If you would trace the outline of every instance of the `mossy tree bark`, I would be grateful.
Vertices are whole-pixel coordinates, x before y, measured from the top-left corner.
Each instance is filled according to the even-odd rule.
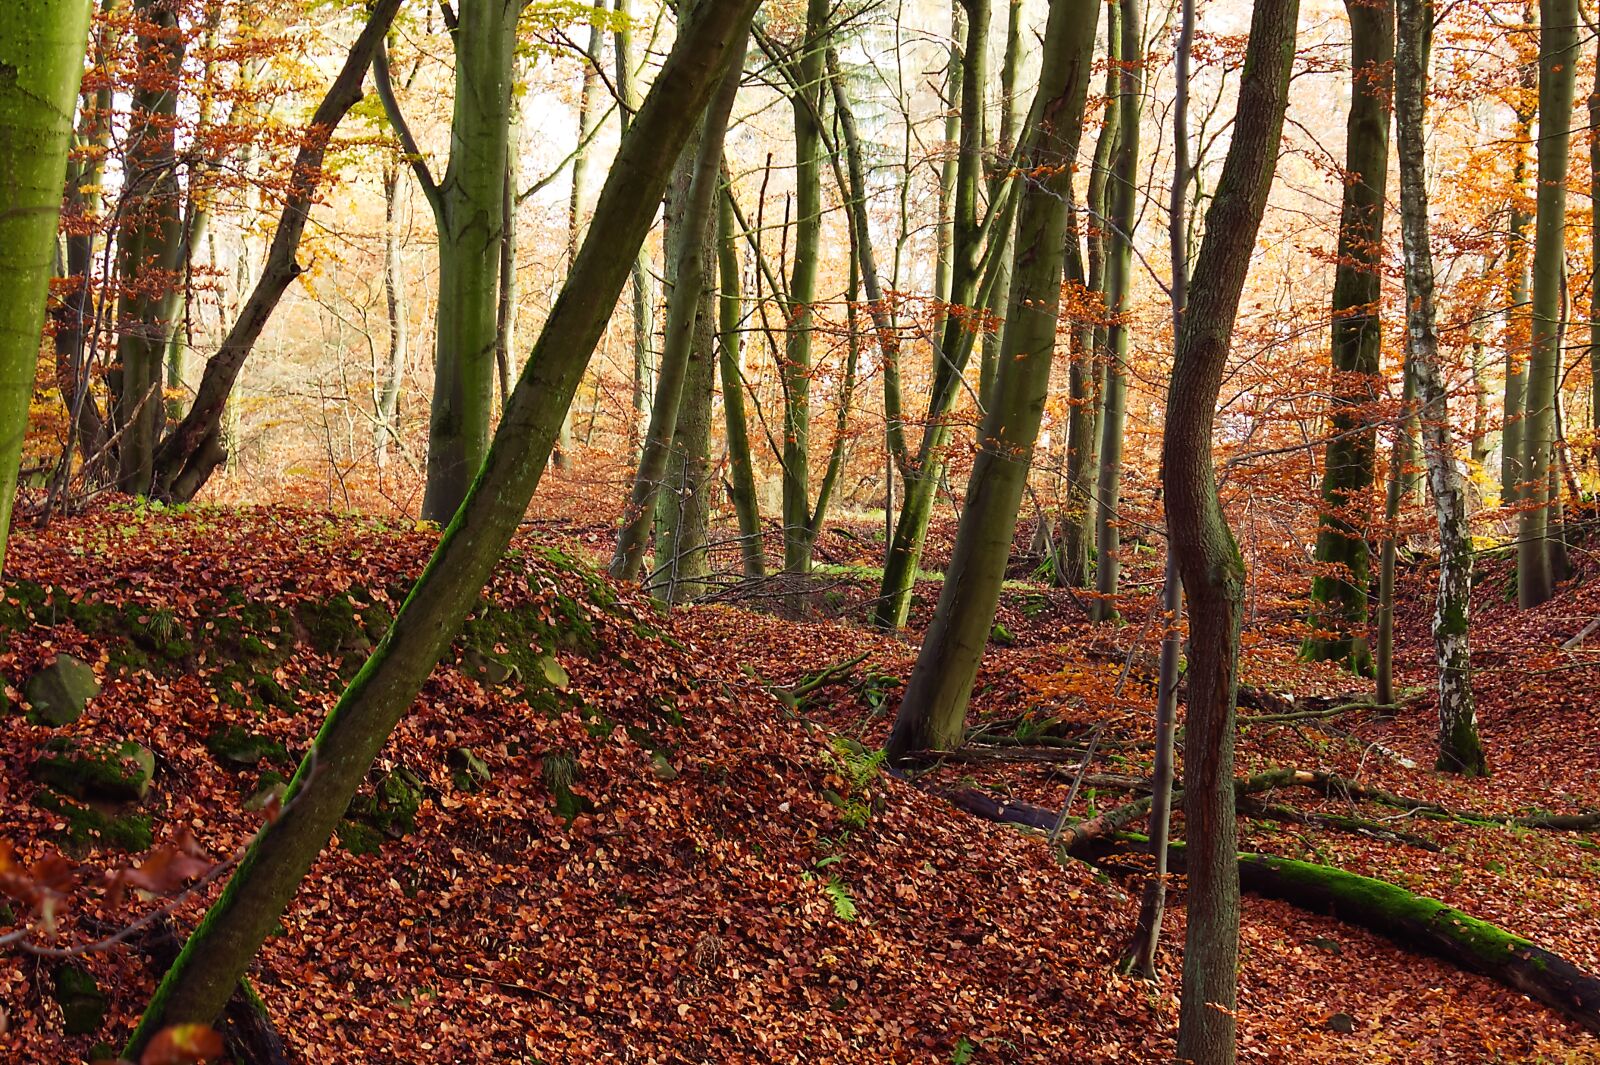
[[[1407,358],[1416,383],[1421,429],[1440,542],[1439,577],[1433,631],[1439,680],[1439,769],[1484,776],[1488,769],[1477,731],[1470,670],[1469,625],[1473,557],[1465,485],[1455,457],[1446,383],[1440,357],[1435,318],[1435,280],[1429,233],[1424,140],[1428,62],[1433,21],[1431,0],[1397,0],[1398,29],[1395,56],[1395,104],[1401,196],[1401,217],[1407,301]]]
[[[78,94],[88,38],[89,5],[82,0],[18,0],[0,9],[0,108],[0,141],[6,149],[0,161],[0,191],[7,208],[0,216],[0,280],[6,294],[0,314],[0,484],[0,570],[4,562],[18,472],[41,342],[49,283],[54,273],[54,253],[75,101]]]
[[[642,456],[643,432],[649,419],[654,388],[653,377],[656,359],[654,345],[656,296],[654,285],[651,253],[647,244],[641,244],[632,267],[631,292],[633,337],[632,412],[628,436],[630,453],[635,467]],[[613,36],[615,67],[615,86],[619,99],[619,119],[622,135],[626,134],[639,105],[633,42],[631,0],[615,0],[614,10],[620,17]]]
[[[565,410],[615,307],[633,265],[633,254],[653,222],[669,171],[736,49],[741,49],[757,0],[721,0],[701,6],[684,24],[608,175],[583,246],[530,354],[478,476],[396,619],[333,710],[289,787],[282,812],[252,843],[230,881],[164,977],[130,1042],[130,1058],[170,1023],[212,1021],[330,836],[382,746],[451,641],[518,527],[545,468]]]
[[[668,301],[667,326],[649,427],[614,550],[609,573],[618,580],[638,581],[656,513],[657,501],[666,482],[685,389],[699,345],[708,341],[713,327],[708,300],[706,246],[711,230],[713,203],[721,188],[722,145],[743,65],[743,51],[738,52],[737,66],[729,68],[705,113],[696,150],[687,159],[687,179],[681,210],[675,210],[671,252],[675,262]],[[700,350],[704,381],[696,380],[696,387],[709,386],[709,350]],[[662,563],[669,563],[670,545],[664,545]]]
[[[1328,445],[1321,488],[1322,510],[1314,557],[1321,570],[1312,583],[1311,634],[1302,646],[1303,657],[1315,661],[1339,661],[1357,675],[1370,675],[1373,668],[1367,637],[1370,565],[1368,538],[1376,440],[1374,417],[1381,363],[1381,269],[1384,211],[1389,158],[1390,96],[1393,88],[1394,12],[1392,0],[1346,0],[1351,27],[1351,104],[1348,117],[1345,172],[1332,304],[1332,437]]]
[[[1137,186],[1143,85],[1143,20],[1138,0],[1118,0],[1120,11],[1118,62],[1118,134],[1108,186],[1109,211],[1102,223],[1106,231],[1105,293],[1109,323],[1100,426],[1099,464],[1096,489],[1096,598],[1090,607],[1093,621],[1114,621],[1120,570],[1119,508],[1126,395],[1126,361],[1129,353],[1133,238],[1139,211]]]
[[[1014,154],[1019,117],[1017,105],[1017,82],[1021,65],[1023,0],[1009,0],[999,90],[999,127],[989,150],[989,200],[996,201]],[[985,411],[993,404],[997,365],[1002,339],[1004,316],[1010,289],[1011,233],[1001,234],[1004,245],[1001,250],[999,272],[996,283],[985,306],[986,320],[982,341],[978,393],[980,410]]]
[[[1066,185],[1081,136],[1099,5],[1095,0],[1052,0],[1046,31],[1034,123],[1019,161],[1024,169],[1049,175],[1029,183],[1019,206],[1012,285],[995,385],[995,403],[982,420],[978,452],[940,601],[907,686],[888,745],[891,760],[921,749],[951,749],[960,743],[972,685],[992,624],[1048,389],[1061,295],[1067,208]]]
[[[1566,183],[1579,42],[1577,0],[1540,0],[1539,133],[1537,145],[1537,183],[1532,295],[1532,346],[1529,360],[1521,447],[1524,490],[1518,525],[1517,578],[1519,605],[1525,609],[1542,604],[1553,596],[1556,577],[1551,536],[1552,497],[1550,472],[1554,461],[1556,392],[1561,366],[1566,209]]]
[[[1185,825],[1190,848],[1188,904],[1178,1056],[1200,1065],[1230,1065],[1235,1059],[1234,1022],[1238,956],[1239,897],[1233,781],[1233,756],[1241,623],[1245,575],[1243,561],[1220,504],[1212,454],[1212,426],[1240,298],[1275,169],[1294,54],[1298,0],[1262,0],[1254,6],[1231,143],[1205,219],[1205,233],[1177,335],[1162,457],[1169,541],[1189,604],[1190,632],[1185,760]]]
[[[719,197],[718,232],[718,258],[720,278],[718,355],[725,430],[729,460],[730,495],[738,521],[742,570],[747,578],[760,578],[766,574],[758,495],[756,491],[745,403],[741,353],[741,337],[743,310],[741,254],[739,250],[740,230],[734,218],[731,197],[725,193]],[[724,164],[724,182],[729,178]]]
[[[1531,283],[1531,256],[1528,246],[1528,229],[1532,221],[1526,208],[1527,188],[1527,147],[1532,141],[1536,108],[1520,102],[1536,95],[1537,71],[1532,65],[1525,66],[1518,86],[1522,90],[1509,147],[1514,153],[1512,168],[1512,200],[1509,211],[1508,238],[1508,261],[1511,284],[1506,307],[1504,336],[1506,341],[1501,449],[1501,502],[1506,506],[1518,501],[1524,478],[1522,467],[1528,361],[1531,333],[1528,311]],[[1524,4],[1528,19],[1532,19],[1532,3]]]

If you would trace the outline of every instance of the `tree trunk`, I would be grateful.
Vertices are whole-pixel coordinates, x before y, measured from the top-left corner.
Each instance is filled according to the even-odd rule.
[[[154,1035],[172,1023],[213,1021],[332,832],[378,753],[455,635],[522,519],[544,469],[566,408],[620,296],[637,249],[653,221],[669,171],[736,49],[741,47],[758,0],[721,0],[701,6],[684,24],[608,175],[583,248],[547,319],[509,402],[480,474],[392,625],[329,716],[289,788],[281,814],[258,834],[226,887],[163,979],[130,1042],[128,1057],[135,1058]]]
[[[683,204],[676,220],[673,252],[676,266],[669,295],[667,326],[649,428],[610,566],[611,577],[624,581],[638,581],[654,520],[658,495],[665,482],[686,381],[695,349],[706,286],[704,245],[710,225],[713,200],[719,190],[723,140],[742,69],[742,50],[737,67],[730,67],[704,117]]]
[[[457,510],[482,463],[491,431],[505,195],[512,110],[517,17],[521,9],[520,0],[482,0],[464,5],[452,34],[457,65],[449,163],[441,180],[421,180],[436,218],[439,240],[434,383],[430,412],[427,475],[422,508],[423,519],[445,523]],[[425,171],[417,157],[419,180]]]
[[[782,376],[784,389],[782,503],[785,572],[808,572],[811,556],[809,461],[812,347],[822,211],[820,114],[824,86],[824,62],[831,8],[830,0],[808,0],[805,31],[798,63],[798,83],[792,89],[796,160],[795,180],[796,226]]]
[[[940,601],[907,686],[887,748],[893,761],[919,749],[951,749],[960,743],[971,689],[992,624],[1048,389],[1062,283],[1066,209],[1065,187],[1081,136],[1099,4],[1091,0],[1051,0],[1035,112],[1040,119],[1029,133],[1021,164],[1027,169],[1052,168],[1050,179],[1029,185],[1019,208],[1012,287],[995,387],[995,406],[983,417],[978,451]]]
[[[176,139],[179,90],[186,47],[173,6],[156,0],[134,0],[133,13],[139,27],[138,54],[150,57],[156,69],[140,70],[140,85],[134,90],[120,228],[117,235],[117,274],[121,292],[117,305],[117,363],[107,378],[112,394],[111,419],[117,442],[119,490],[141,496],[151,492],[154,476],[154,454],[164,424],[163,371],[183,239]]]
[[[1393,440],[1386,480],[1384,516],[1380,553],[1377,596],[1375,684],[1375,701],[1382,705],[1395,705],[1397,699],[1394,677],[1394,597],[1398,540],[1398,522],[1404,497],[1405,471],[1409,461],[1410,437],[1407,427],[1413,402],[1412,368],[1408,356],[1402,366],[1403,377],[1401,415],[1393,427]]]
[[[334,82],[312,116],[305,140],[295,159],[290,186],[268,256],[255,285],[216,353],[209,359],[194,400],[182,422],[163,440],[156,454],[156,497],[179,503],[193,498],[219,464],[226,460],[222,421],[230,394],[244,364],[282,295],[302,270],[295,258],[322,173],[322,165],[332,133],[345,115],[362,97],[362,82],[379,49],[401,0],[377,0]]]
[[[1143,20],[1138,0],[1117,0],[1120,7],[1119,46],[1118,135],[1108,188],[1109,216],[1103,223],[1108,232],[1106,260],[1106,301],[1109,318],[1107,356],[1100,422],[1101,435],[1096,493],[1096,597],[1090,609],[1093,621],[1108,621],[1117,618],[1116,600],[1120,570],[1119,506],[1126,397],[1126,363],[1129,354],[1133,232],[1139,213],[1137,189],[1140,142],[1139,132],[1143,86]]]
[[[1468,629],[1473,555],[1465,489],[1455,458],[1448,403],[1448,390],[1439,354],[1435,320],[1434,268],[1430,246],[1424,140],[1428,64],[1433,21],[1431,0],[1397,0],[1398,26],[1395,59],[1395,104],[1401,196],[1401,215],[1407,298],[1407,360],[1413,372],[1419,400],[1419,416],[1439,534],[1440,556],[1437,599],[1433,630],[1439,679],[1439,752],[1437,768],[1474,776],[1488,772],[1477,731],[1471,679]]]
[[[627,434],[630,456],[635,467],[642,458],[643,432],[650,417],[654,387],[655,358],[654,339],[656,297],[654,287],[651,255],[647,244],[641,244],[632,267],[631,288],[633,339],[633,365],[631,399],[632,414]],[[631,21],[631,0],[615,0],[615,11],[621,18],[614,34],[616,89],[619,99],[619,122],[622,134],[626,135],[639,105],[639,93],[636,86]]]
[[[1245,570],[1219,499],[1212,456],[1212,426],[1242,289],[1275,169],[1293,59],[1298,0],[1262,0],[1254,6],[1231,143],[1205,221],[1205,233],[1176,341],[1162,458],[1169,538],[1190,606],[1190,635],[1185,753],[1186,833],[1191,845],[1178,1057],[1202,1065],[1228,1065],[1233,1062],[1239,907],[1233,779],[1234,719]]]
[[[1531,338],[1527,307],[1530,301],[1531,265],[1527,234],[1531,220],[1525,208],[1527,168],[1527,145],[1532,142],[1536,110],[1521,103],[1536,90],[1537,73],[1532,65],[1525,66],[1520,81],[1521,94],[1509,147],[1514,152],[1508,232],[1508,259],[1511,287],[1506,314],[1504,335],[1506,339],[1501,470],[1501,504],[1510,506],[1520,499],[1525,475],[1522,469],[1528,360]],[[1525,4],[1526,18],[1532,19],[1532,4]],[[1531,34],[1532,25],[1524,27]]]
[[[375,447],[378,465],[381,469],[386,463],[390,442],[399,442],[399,400],[406,363],[409,338],[409,318],[404,281],[403,256],[399,218],[399,170],[396,164],[386,162],[383,174],[385,217],[384,289],[388,332],[387,364],[379,388],[375,432]]]
[[[721,285],[719,305],[719,366],[730,477],[730,495],[738,519],[743,576],[758,579],[766,574],[764,549],[744,398],[744,383],[740,359],[743,309],[741,258],[738,245],[740,236],[733,214],[731,196],[725,193],[719,197],[718,248]],[[724,181],[729,180],[725,164]]]
[[[7,295],[0,307],[0,460],[0,572],[3,566],[44,323],[49,283],[54,273],[54,254],[75,102],[80,86],[87,43],[90,6],[82,0],[20,0],[0,7],[0,68],[8,73],[0,82],[0,142],[8,147],[0,167],[0,186],[7,209],[0,216],[0,285]]]
[[[1373,664],[1367,637],[1370,564],[1368,541],[1376,439],[1375,410],[1381,366],[1381,270],[1384,212],[1389,157],[1390,97],[1393,89],[1394,17],[1393,0],[1346,0],[1351,27],[1352,100],[1347,123],[1346,161],[1332,306],[1332,414],[1321,491],[1323,505],[1314,557],[1320,571],[1312,582],[1311,634],[1302,647],[1303,658],[1315,661],[1339,661],[1359,676],[1371,675]]]
[[[1099,463],[1098,435],[1102,405],[1101,372],[1107,332],[1102,315],[1080,323],[1075,331],[1076,354],[1069,369],[1069,395],[1067,477],[1067,516],[1057,557],[1064,561],[1060,583],[1073,588],[1088,587],[1090,552],[1094,549],[1096,514],[1094,495]],[[1107,103],[1086,188],[1087,218],[1081,227],[1083,252],[1075,254],[1079,241],[1077,213],[1073,215],[1070,237],[1076,247],[1068,252],[1069,271],[1080,258],[1084,265],[1076,272],[1089,297],[1103,300],[1105,292],[1104,237],[1108,176],[1118,137],[1119,109],[1116,103],[1120,73],[1117,62],[1121,46],[1121,5],[1109,2],[1106,8],[1107,65],[1104,93]]]
[[[1539,137],[1537,147],[1537,182],[1532,304],[1532,346],[1529,360],[1522,441],[1522,474],[1526,488],[1518,523],[1517,580],[1519,605],[1526,610],[1552,598],[1555,579],[1549,533],[1551,512],[1550,471],[1553,459],[1556,392],[1560,366],[1567,170],[1578,51],[1578,0],[1540,0]]]
[[[1006,35],[1000,77],[999,128],[991,149],[989,189],[991,202],[996,199],[1014,156],[1017,122],[1017,80],[1021,69],[1023,0],[1009,0]],[[1005,242],[1000,252],[1000,271],[992,293],[985,306],[986,318],[982,342],[978,393],[980,410],[986,412],[994,401],[994,386],[1002,337],[1005,302],[1009,298],[1012,234],[1006,233],[1000,238]]]

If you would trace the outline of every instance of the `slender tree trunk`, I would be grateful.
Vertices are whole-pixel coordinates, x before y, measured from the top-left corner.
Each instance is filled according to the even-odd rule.
[[[744,384],[740,359],[743,310],[741,257],[739,250],[740,233],[733,216],[731,196],[725,193],[719,197],[718,248],[721,285],[719,305],[719,365],[730,476],[730,493],[738,521],[743,574],[750,578],[764,577],[766,572],[758,498],[756,491],[744,396]],[[724,165],[724,182],[730,177]]]
[[[1511,282],[1504,334],[1506,339],[1501,472],[1501,504],[1509,506],[1520,500],[1525,474],[1522,468],[1524,453],[1525,404],[1531,333],[1528,311],[1531,283],[1531,256],[1528,244],[1528,231],[1531,221],[1525,208],[1527,173],[1527,147],[1532,141],[1536,109],[1519,102],[1511,142],[1514,151],[1508,233],[1508,259]],[[1533,94],[1538,80],[1534,67],[1525,67],[1519,84],[1523,101]],[[1532,32],[1533,7],[1525,3],[1526,31]]]
[[[387,365],[380,385],[375,433],[375,446],[378,465],[382,468],[386,463],[390,441],[399,442],[399,399],[406,365],[409,340],[409,318],[404,281],[403,250],[399,217],[399,170],[397,165],[386,162],[383,174],[385,217],[384,290],[388,331]]]
[[[633,365],[631,403],[632,415],[628,429],[629,450],[636,468],[642,458],[643,438],[642,433],[650,417],[655,367],[654,335],[656,298],[654,286],[651,254],[647,244],[641,244],[632,268],[631,289],[633,336]],[[622,18],[614,33],[615,86],[620,99],[619,114],[621,131],[625,136],[639,105],[639,94],[636,84],[631,16],[631,0],[615,0],[615,11]]]
[[[995,384],[996,405],[983,418],[979,449],[939,605],[923,643],[887,745],[891,760],[921,749],[951,749],[960,744],[971,687],[992,625],[1048,388],[1063,275],[1063,250],[1067,221],[1065,188],[1081,135],[1099,5],[1095,0],[1051,0],[1035,113],[1039,116],[1022,155],[1024,168],[1051,167],[1049,179],[1029,184],[1019,207],[1013,276],[1003,346]]]
[[[546,465],[565,409],[622,292],[634,255],[654,219],[669,171],[736,48],[741,47],[758,0],[723,0],[702,6],[684,24],[608,175],[583,248],[548,317],[509,402],[479,477],[394,622],[324,724],[286,794],[282,813],[257,835],[230,881],[164,977],[131,1040],[127,1056],[134,1059],[155,1034],[175,1022],[207,1023],[214,1019],[333,831],[379,751],[452,640],[520,523]]]
[[[111,418],[117,435],[118,486],[124,493],[142,495],[150,493],[154,478],[154,452],[161,435],[164,413],[161,389],[182,245],[181,191],[177,173],[177,101],[186,44],[173,6],[158,0],[135,0],[132,11],[139,27],[139,55],[150,57],[155,69],[141,70],[139,87],[135,89],[118,246],[117,364],[108,377],[112,395]]]
[[[667,328],[649,429],[610,566],[610,575],[619,580],[638,581],[656,511],[657,499],[668,470],[684,389],[697,339],[697,326],[704,304],[702,297],[706,286],[704,245],[711,220],[713,201],[719,190],[723,139],[742,70],[742,49],[735,53],[736,65],[727,70],[715,98],[706,110],[683,207],[676,224],[675,257],[676,267],[668,303]]]
[[[950,35],[943,102],[945,111],[943,141],[946,153],[940,165],[937,206],[935,300],[943,304],[951,303],[955,231],[954,212],[962,130],[964,81],[963,60],[966,44],[967,25],[962,0],[950,0]],[[942,308],[935,313],[934,328],[936,335],[942,330],[946,315]]]
[[[782,494],[782,517],[784,529],[784,567],[787,572],[804,573],[810,569],[811,543],[810,456],[812,347],[822,211],[821,192],[822,147],[819,122],[825,81],[824,64],[831,5],[829,0],[808,0],[805,32],[798,61],[798,82],[793,91],[796,162],[795,178],[796,226],[782,377],[785,389]]]
[[[1233,1062],[1238,948],[1239,896],[1233,780],[1233,748],[1245,569],[1219,499],[1212,455],[1213,422],[1241,294],[1274,173],[1285,113],[1299,7],[1297,0],[1261,0],[1254,6],[1231,143],[1205,219],[1204,236],[1177,336],[1162,455],[1169,538],[1189,604],[1190,632],[1184,772],[1189,871],[1178,1058],[1200,1065],[1229,1065]]]
[[[1081,322],[1075,331],[1077,351],[1069,370],[1068,448],[1066,474],[1068,498],[1067,516],[1057,557],[1063,561],[1062,584],[1081,589],[1089,584],[1089,554],[1094,548],[1097,510],[1094,499],[1099,459],[1098,435],[1103,394],[1101,380],[1107,331],[1102,317]],[[1120,110],[1116,103],[1120,76],[1118,61],[1121,45],[1121,6],[1111,2],[1106,9],[1107,66],[1104,92],[1107,102],[1086,188],[1087,219],[1082,228],[1083,253],[1074,253],[1079,242],[1075,214],[1070,238],[1075,246],[1068,255],[1069,271],[1080,257],[1086,265],[1076,271],[1086,289],[1085,295],[1103,300],[1105,295],[1104,236],[1108,178],[1118,136]]]
[[[1164,918],[1174,770],[1174,741],[1181,649],[1182,586],[1175,551],[1167,550],[1162,603],[1165,629],[1161,646],[1155,722],[1155,746],[1148,847],[1154,866],[1144,888],[1135,934],[1122,960],[1122,970],[1152,981],[1157,977],[1156,955]],[[1168,219],[1171,274],[1170,299],[1175,337],[1182,329],[1188,285],[1188,265],[1186,207],[1190,165],[1188,119],[1191,56],[1195,24],[1194,0],[1182,0],[1179,38],[1175,58],[1175,95],[1173,107],[1174,174],[1169,200]]]
[[[1351,55],[1352,100],[1347,123],[1346,166],[1332,305],[1333,408],[1321,490],[1323,507],[1314,556],[1320,570],[1312,585],[1311,633],[1301,649],[1306,660],[1340,662],[1357,675],[1371,675],[1372,663],[1367,637],[1370,560],[1368,543],[1376,438],[1374,414],[1381,363],[1381,271],[1384,211],[1389,157],[1390,97],[1393,87],[1394,13],[1392,0],[1346,0],[1352,30]]]
[[[1381,540],[1377,595],[1375,685],[1375,701],[1381,705],[1395,705],[1397,701],[1394,673],[1394,595],[1398,542],[1398,522],[1402,506],[1411,439],[1408,430],[1413,394],[1411,363],[1407,356],[1402,369],[1404,379],[1401,415],[1393,427],[1393,441],[1386,481],[1383,533]]]
[[[1106,285],[1107,310],[1110,317],[1101,424],[1095,537],[1097,550],[1096,597],[1090,610],[1094,621],[1108,621],[1117,618],[1116,600],[1120,570],[1119,507],[1130,329],[1133,232],[1138,214],[1137,190],[1140,143],[1139,132],[1143,88],[1142,17],[1139,0],[1120,0],[1118,134],[1109,187],[1110,213],[1107,223]]]
[[[1419,416],[1440,540],[1439,582],[1433,630],[1439,676],[1439,769],[1480,776],[1488,770],[1477,732],[1470,672],[1468,633],[1472,564],[1472,549],[1465,490],[1454,452],[1445,379],[1439,356],[1435,319],[1434,271],[1429,236],[1424,140],[1428,61],[1433,20],[1431,0],[1398,0],[1398,25],[1395,67],[1395,104],[1401,196],[1401,214],[1407,294],[1407,358],[1414,372],[1420,404]]]
[[[1578,49],[1578,0],[1540,0],[1540,48],[1538,168],[1532,302],[1532,347],[1529,361],[1522,447],[1522,473],[1527,487],[1518,524],[1517,580],[1519,605],[1525,609],[1542,604],[1554,596],[1554,577],[1549,529],[1551,513],[1550,472],[1553,455],[1556,393],[1561,361],[1562,278],[1565,249],[1566,180]]]
[[[0,196],[7,207],[0,215],[0,284],[7,296],[0,304],[0,497],[0,572],[3,567],[44,322],[49,284],[54,272],[54,253],[75,101],[79,91],[87,43],[90,6],[82,0],[18,0],[0,7],[0,67],[8,75],[0,80],[0,143],[7,147],[0,165]]]
[[[1600,273],[1600,36],[1596,36],[1596,72],[1594,88],[1588,100],[1588,112],[1590,121],[1589,152],[1591,187],[1590,203],[1591,233],[1591,264],[1594,273]],[[1594,455],[1596,463],[1600,465],[1600,296],[1591,277],[1589,362],[1591,373],[1590,426],[1596,437]]]
[[[992,147],[991,172],[989,184],[991,202],[995,199],[1013,159],[1018,118],[1016,81],[1021,70],[1023,0],[1009,0],[1006,34],[1000,80],[1000,114],[998,135]],[[992,404],[997,364],[1002,338],[1003,318],[1010,289],[1011,233],[1003,236],[1005,245],[1000,254],[1000,273],[985,309],[987,319],[982,341],[978,395],[980,408],[985,412]]]

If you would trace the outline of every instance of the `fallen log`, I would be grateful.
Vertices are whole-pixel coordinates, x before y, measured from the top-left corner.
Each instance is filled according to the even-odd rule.
[[[961,788],[945,792],[946,799],[960,809],[987,820],[1022,825],[1049,833],[1055,831],[1060,816],[1058,812],[1034,804],[1006,799],[976,788]],[[1131,823],[1148,814],[1152,799],[1146,796],[1089,819],[1065,825],[1061,829],[1056,841],[1069,851],[1090,841],[1115,834]]]
[[[1400,795],[1383,788],[1364,784],[1339,775],[1322,771],[1282,769],[1266,772],[1239,784],[1249,792],[1264,791],[1276,786],[1296,785],[1318,790],[1330,797],[1372,802],[1421,815],[1468,823],[1560,831],[1588,831],[1600,829],[1600,812],[1561,814],[1545,812],[1526,815],[1502,814],[1452,809],[1428,800]]]
[[[1347,833],[1436,853],[1443,849],[1438,843],[1425,837],[1390,828],[1375,822],[1343,815],[1304,811],[1288,805],[1263,802],[1252,798],[1241,797],[1237,806],[1241,815],[1322,829]]]
[[[1417,895],[1394,884],[1327,866],[1254,853],[1237,855],[1242,889],[1364,927],[1397,943],[1433,954],[1462,968],[1487,976],[1548,1006],[1592,1032],[1600,1035],[1600,980],[1539,945],[1426,896]],[[958,807],[986,819],[1048,830],[1055,823],[1056,813],[1026,802],[1006,801],[970,789],[950,796]],[[1102,827],[1062,839],[1069,850],[1084,843],[1113,844],[1112,832]],[[1168,848],[1172,870],[1183,872],[1185,851],[1180,842]],[[1134,803],[1073,827],[1083,829],[1138,804]],[[1141,837],[1127,834],[1119,842],[1141,844]]]

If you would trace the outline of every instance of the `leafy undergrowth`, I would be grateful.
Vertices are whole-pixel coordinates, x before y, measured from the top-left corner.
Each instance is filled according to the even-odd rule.
[[[1324,719],[1246,725],[1240,730],[1239,773],[1282,767],[1327,771],[1455,809],[1489,813],[1578,812],[1600,808],[1600,679],[1593,652],[1559,647],[1600,612],[1600,582],[1575,582],[1542,609],[1522,614],[1504,600],[1505,563],[1483,565],[1474,624],[1480,719],[1495,775],[1471,782],[1433,772],[1435,708],[1428,627],[1431,570],[1405,575],[1399,634],[1399,680],[1411,697],[1396,716],[1355,711]],[[1580,1062],[1600,1058],[1600,1041],[1519,994],[1336,920],[1246,896],[1240,1008],[1241,1059],[1283,1061]],[[1057,809],[1066,799],[1086,736],[1099,726],[1097,753],[1072,815],[1082,818],[1131,800],[1135,794],[1114,782],[1148,775],[1158,633],[1149,626],[1150,594],[1125,598],[1123,626],[1090,626],[1076,594],[1042,587],[1008,589],[977,681],[969,724],[974,742],[998,739],[1055,762],[995,761],[993,746],[978,762],[948,757],[925,780],[933,785],[977,785]],[[1324,797],[1307,789],[1281,788],[1260,798],[1307,813],[1356,817],[1429,841],[1440,850],[1256,817],[1241,818],[1241,847],[1327,864],[1392,881],[1533,939],[1592,973],[1600,972],[1600,836],[1428,819],[1402,809]],[[731,648],[717,663],[742,663],[772,684],[800,684],[829,664],[865,655],[848,676],[812,692],[801,708],[826,729],[881,746],[915,656],[915,645],[836,621],[799,625],[725,608],[701,608],[679,625],[700,643]],[[1301,612],[1286,600],[1265,605],[1245,632],[1244,682],[1259,692],[1364,696],[1363,685],[1331,666],[1297,662]],[[1182,934],[1181,877],[1153,999],[1170,1003],[1176,996]],[[1118,877],[1120,886],[1137,893],[1139,878]],[[1271,712],[1269,706],[1242,708],[1244,715]]]
[[[1170,1053],[1174,1001],[1108,975],[1131,909],[1122,891],[1082,865],[1060,866],[1033,842],[882,777],[867,754],[826,737],[750,682],[706,674],[730,649],[676,640],[655,608],[608,587],[544,542],[522,542],[502,566],[450,664],[436,671],[260,959],[252,980],[300,1059],[331,1062],[588,1061],[1062,1061],[1158,1060]],[[149,795],[106,815],[147,817],[158,842],[189,830],[213,859],[235,854],[261,822],[254,801],[305,747],[346,676],[377,636],[434,542],[432,534],[286,510],[157,512],[114,507],[14,539],[1,669],[16,700],[25,677],[60,652],[91,662],[104,688],[76,723],[47,728],[12,712],[0,742],[0,823],[25,860],[66,845],[74,823],[41,805],[31,770],[49,741],[140,743],[155,754]],[[61,1063],[122,1039],[155,981],[136,942],[79,959],[107,1001],[104,1022],[65,1037],[58,963],[19,952],[0,955],[7,1060]],[[83,942],[141,912],[134,898],[114,909],[91,894],[69,911],[51,945]],[[76,852],[89,866],[112,867],[129,859],[87,839]],[[215,887],[176,910],[179,928],[190,927]],[[258,738],[255,748],[219,742],[218,736]]]

